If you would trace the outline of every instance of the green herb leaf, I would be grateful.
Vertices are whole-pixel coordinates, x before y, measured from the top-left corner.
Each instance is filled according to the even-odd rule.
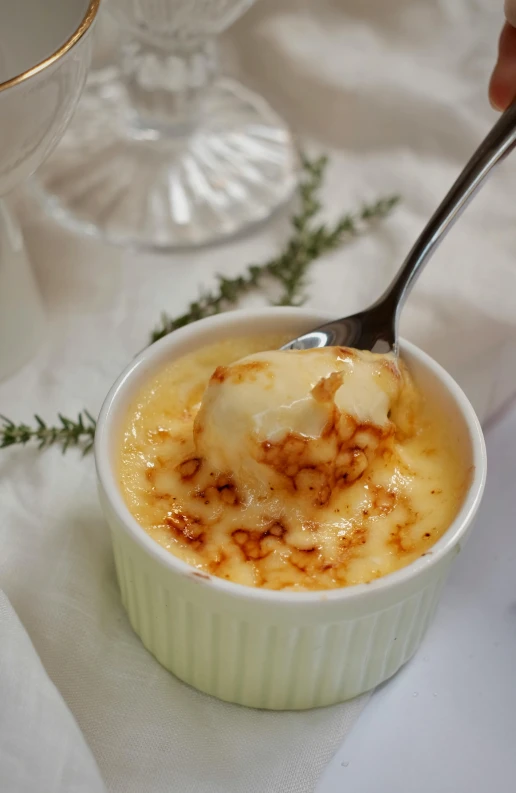
[[[267,280],[279,283],[281,290],[277,305],[302,305],[306,298],[307,275],[310,266],[314,260],[346,243],[377,221],[387,216],[400,200],[398,196],[382,198],[373,203],[364,205],[357,214],[344,214],[335,224],[316,224],[315,219],[321,209],[319,194],[322,187],[328,159],[324,156],[312,160],[303,154],[302,159],[302,175],[298,189],[299,207],[291,219],[292,232],[280,255],[260,265],[253,264],[241,275],[232,278],[219,275],[216,289],[201,294],[197,300],[190,303],[187,312],[174,318],[163,313],[158,327],[152,333],[151,344],[173,331],[200,319],[214,315],[235,305],[244,295],[262,286]]]
[[[71,446],[76,446],[82,448],[84,454],[92,449],[96,426],[96,421],[86,409],[78,415],[76,422],[58,413],[58,417],[60,424],[56,426],[48,426],[44,420],[38,415],[33,416],[36,424],[32,427],[22,423],[17,425],[11,420],[0,414],[0,449],[15,445],[24,445],[31,441],[35,441],[40,449],[53,445],[59,445],[64,453]]]

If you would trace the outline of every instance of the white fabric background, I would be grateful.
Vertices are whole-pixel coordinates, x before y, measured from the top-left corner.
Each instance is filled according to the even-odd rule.
[[[67,791],[71,793],[102,793],[104,787],[94,760],[74,720],[59,694],[48,678],[27,635],[4,593],[0,591],[0,698],[1,706],[0,729],[0,771],[1,789],[7,793],[22,791]]]
[[[223,705],[191,690],[174,679],[151,658],[132,633],[120,603],[107,533],[96,499],[92,460],[75,455],[17,449],[0,453],[0,583],[24,625],[43,664],[73,714],[97,762],[108,790],[118,793],[207,792],[308,793],[363,703],[300,714],[269,714]],[[483,0],[262,0],[232,30],[226,39],[228,66],[268,96],[315,152],[330,151],[331,165],[325,197],[330,216],[380,194],[401,192],[402,208],[375,232],[314,266],[310,301],[342,315],[364,306],[383,289],[423,224],[495,117],[485,97],[502,17],[501,3]],[[18,203],[28,245],[49,312],[49,335],[38,359],[0,387],[0,411],[21,421],[37,411],[50,420],[58,410],[71,414],[86,406],[94,413],[119,371],[144,344],[162,309],[177,314],[197,294],[200,282],[211,285],[215,272],[234,273],[274,251],[287,230],[282,216],[258,233],[215,249],[172,257],[137,255],[81,239],[53,225],[26,197]],[[515,223],[516,161],[508,161],[477,198],[419,281],[403,317],[404,334],[428,349],[463,381],[482,412],[491,414],[516,392],[516,306]],[[5,641],[33,670],[41,694],[51,691],[19,625],[6,605],[0,618]],[[52,782],[6,787],[8,793],[83,790]],[[52,707],[45,724],[74,725],[68,714],[44,696],[42,707]],[[0,739],[14,727],[8,709],[0,710]],[[38,721],[30,721],[33,738],[23,746],[38,746]]]

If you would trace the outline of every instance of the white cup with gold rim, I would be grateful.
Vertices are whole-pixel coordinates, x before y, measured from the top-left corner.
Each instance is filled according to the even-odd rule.
[[[434,613],[452,562],[468,535],[482,497],[486,472],[486,455],[482,431],[470,402],[449,374],[424,352],[406,341],[401,344],[402,355],[424,394],[438,401],[451,418],[463,445],[465,466],[473,475],[455,520],[428,552],[405,567],[368,583],[329,590],[305,592],[277,591],[246,586],[199,572],[158,544],[140,527],[125,503],[119,480],[117,463],[127,411],[138,390],[167,363],[208,345],[233,337],[275,333],[295,336],[332,318],[309,309],[268,308],[246,311],[236,311],[202,320],[172,333],[140,354],[120,376],[104,403],[97,425],[95,451],[101,503],[109,524],[122,600],[134,629],[151,653],[169,670],[194,687],[222,699],[248,706],[271,709],[302,709],[333,704],[361,694],[392,676],[417,650]]]
[[[84,85],[91,58],[92,45],[91,30],[101,0],[0,0],[0,379],[12,373],[33,355],[41,339],[44,326],[44,316],[36,284],[26,256],[20,231],[3,197],[32,174],[51,152],[62,136],[70,120]]]

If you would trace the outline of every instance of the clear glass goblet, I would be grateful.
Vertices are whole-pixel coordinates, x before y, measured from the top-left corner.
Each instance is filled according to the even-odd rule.
[[[252,4],[253,0],[111,0],[108,7],[129,35],[123,48],[120,75],[88,87],[72,124],[55,154],[37,174],[35,186],[50,212],[60,221],[99,237],[136,248],[167,249],[207,244],[237,233],[266,218],[291,195],[296,183],[297,157],[293,139],[285,124],[263,99],[236,82],[219,76],[216,37],[227,28]]]
[[[57,144],[70,120],[84,85],[91,57],[92,43],[91,31],[100,0],[6,0],[1,3],[0,56],[0,379],[9,376],[33,355],[42,339],[44,327],[44,314],[35,280],[25,252],[22,235],[8,204],[9,192],[30,176]]]

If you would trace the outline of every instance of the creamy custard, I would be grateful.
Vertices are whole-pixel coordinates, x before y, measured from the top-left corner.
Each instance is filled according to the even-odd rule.
[[[137,394],[127,413],[119,459],[121,488],[130,512],[156,542],[200,571],[246,585],[282,590],[321,590],[369,582],[406,565],[425,554],[451,524],[463,500],[469,480],[457,435],[448,420],[420,394],[402,363],[393,358],[341,348],[300,352],[281,352],[276,349],[288,339],[277,335],[226,340],[197,350],[165,366]]]

